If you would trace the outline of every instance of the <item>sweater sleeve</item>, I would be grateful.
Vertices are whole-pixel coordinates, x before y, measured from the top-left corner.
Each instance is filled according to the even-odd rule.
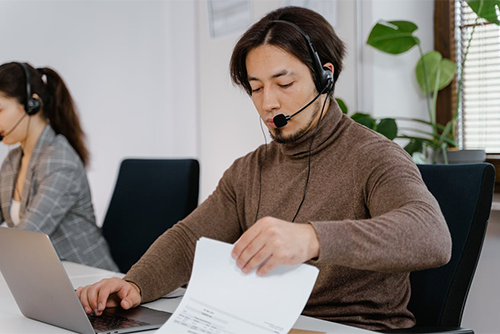
[[[311,222],[317,232],[320,242],[320,255],[317,260],[357,269],[384,272],[404,272],[436,267],[446,264],[451,256],[451,238],[444,218],[437,202],[425,185],[417,168],[409,156],[397,144],[374,141],[368,145],[364,145],[352,156],[357,157],[353,164],[352,177],[357,194],[362,197],[369,217],[365,219],[353,219],[338,221],[323,221]]]
[[[231,167],[225,172],[216,189],[206,200],[187,217],[168,230],[158,238],[138,262],[129,270],[124,279],[138,285],[141,291],[142,302],[152,301],[172,291],[188,282],[191,274],[196,242],[202,236],[230,243],[234,243],[241,235],[242,231],[238,219],[236,207],[236,197],[233,186],[233,171]]]

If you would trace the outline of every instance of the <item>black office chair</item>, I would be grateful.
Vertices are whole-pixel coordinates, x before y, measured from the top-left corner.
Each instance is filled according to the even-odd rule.
[[[195,160],[154,160],[129,159],[122,161],[112,198],[102,226],[102,232],[109,245],[112,257],[122,273],[126,273],[134,263],[138,261],[148,248],[161,234],[180,220],[184,218],[197,207],[199,187],[199,163]]]
[[[410,274],[411,288],[411,297],[408,308],[415,315],[417,322],[416,326],[410,329],[382,331],[386,333],[421,333],[474,334],[473,330],[461,328],[462,315],[470,286],[473,278],[480,255],[491,209],[495,171],[493,165],[486,163],[476,164],[440,165],[419,165],[418,167],[429,190],[437,199],[448,225],[452,239],[452,256],[450,262],[443,267],[413,272]]]

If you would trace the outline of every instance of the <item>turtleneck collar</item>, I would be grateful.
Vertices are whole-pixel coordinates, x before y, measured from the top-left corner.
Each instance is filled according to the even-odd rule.
[[[313,155],[317,152],[330,145],[330,143],[334,141],[336,137],[335,133],[343,116],[343,114],[335,99],[331,99],[329,108],[324,115],[320,123],[311,151],[311,155]],[[293,159],[300,159],[308,156],[311,142],[314,132],[314,127],[313,129],[297,140],[290,143],[281,144],[274,142],[279,148],[284,155]]]

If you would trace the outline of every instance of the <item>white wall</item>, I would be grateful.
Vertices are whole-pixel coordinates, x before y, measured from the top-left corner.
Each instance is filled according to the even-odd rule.
[[[256,148],[263,140],[260,128],[258,115],[254,110],[252,103],[242,90],[232,86],[229,75],[229,62],[232,49],[238,36],[234,35],[214,40],[210,39],[207,0],[197,2],[198,30],[198,74],[200,137],[200,158],[201,170],[200,201],[204,200],[214,189],[224,170],[238,157]],[[273,8],[274,1],[266,1],[252,4],[267,7],[264,12]]]
[[[119,163],[124,157],[197,157],[198,129],[196,118],[196,97],[195,10],[193,1],[34,1],[0,1],[0,63],[16,60],[29,62],[35,66],[52,66],[63,76],[76,101],[92,155],[91,165],[88,171],[98,223],[102,222],[114,185]],[[0,161],[5,155],[8,149],[1,144]]]
[[[429,120],[426,105],[426,101],[419,88],[416,80],[414,70],[420,55],[416,46],[402,55],[390,55],[379,51],[365,44],[372,27],[378,20],[405,20],[414,22],[419,28],[414,34],[420,39],[422,47],[424,53],[433,50],[433,12],[434,0],[373,0],[369,1],[359,0],[360,8],[360,24],[359,28],[362,32],[363,39],[360,45],[362,61],[361,84],[363,88],[363,94],[362,109],[369,112],[376,117],[411,117]]]

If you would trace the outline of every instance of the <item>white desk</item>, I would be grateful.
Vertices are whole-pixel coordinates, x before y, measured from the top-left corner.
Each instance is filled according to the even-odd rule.
[[[2,275],[0,273],[0,333],[5,334],[27,333],[40,334],[48,333],[52,334],[67,333],[73,333],[73,332],[26,318],[21,314],[13,297],[10,292]],[[75,289],[80,286],[94,283],[104,278],[108,278],[113,276],[122,277],[122,274],[115,273],[100,269],[85,266],[65,261],[64,266],[68,275],[72,282]],[[344,333],[348,334],[352,333],[367,334],[373,332],[304,316],[300,316],[293,328],[331,333]],[[145,305],[152,308],[171,312],[173,313],[180,302],[180,298],[176,299],[162,299]],[[152,333],[155,331],[147,331],[146,333]]]

